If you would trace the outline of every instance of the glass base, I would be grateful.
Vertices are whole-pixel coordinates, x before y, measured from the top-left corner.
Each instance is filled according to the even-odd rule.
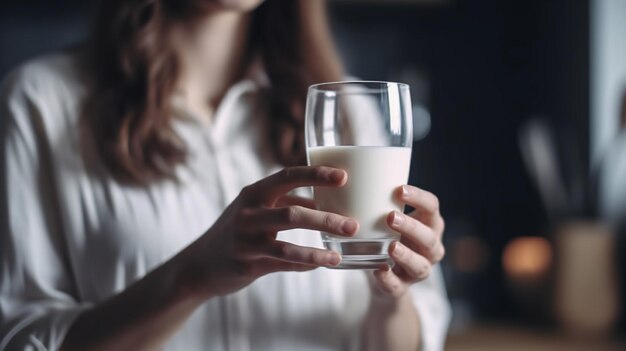
[[[393,266],[394,262],[390,257],[388,253],[390,244],[398,239],[392,238],[368,239],[341,239],[333,237],[328,237],[323,234],[323,243],[326,249],[338,252],[341,256],[342,260],[340,264],[336,266],[327,268],[338,269],[382,269]]]

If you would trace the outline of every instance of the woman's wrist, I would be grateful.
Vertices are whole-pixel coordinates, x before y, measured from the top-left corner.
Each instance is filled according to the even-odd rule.
[[[380,291],[375,291],[379,289],[376,287],[372,287],[372,290],[370,302],[370,309],[375,310],[380,312],[393,313],[397,312],[397,311],[408,307],[412,307],[412,300],[409,291],[400,296],[396,296],[390,295]]]
[[[363,337],[362,341],[365,346],[364,350],[418,350],[420,338],[419,331],[419,317],[410,292],[408,288],[403,294],[395,295],[382,291],[380,287],[374,284],[370,284],[372,290],[369,308],[363,326],[362,333]]]
[[[170,274],[173,278],[174,293],[174,298],[179,301],[195,302],[200,304],[213,296],[212,292],[207,287],[212,285],[205,282],[206,278],[200,263],[196,261],[198,256],[193,252],[198,249],[194,244],[184,249],[169,262],[169,266]]]

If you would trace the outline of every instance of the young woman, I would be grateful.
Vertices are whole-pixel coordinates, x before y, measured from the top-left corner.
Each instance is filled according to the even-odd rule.
[[[348,177],[343,170],[304,166],[303,105],[308,84],[340,80],[344,74],[330,39],[322,1],[231,0],[103,0],[93,38],[86,48],[40,58],[21,67],[6,79],[0,97],[2,164],[0,255],[0,350],[333,350],[342,349],[409,350],[442,348],[449,312],[439,271],[430,269],[443,257],[443,224],[435,195],[409,185],[398,189],[396,197],[417,209],[413,214],[390,213],[387,223],[403,237],[389,250],[396,263],[393,269],[373,272],[315,269],[339,264],[339,254],[321,249],[316,229],[350,237],[358,230],[358,223],[347,217],[315,210],[307,198],[295,196],[291,190],[315,185],[342,186]]]

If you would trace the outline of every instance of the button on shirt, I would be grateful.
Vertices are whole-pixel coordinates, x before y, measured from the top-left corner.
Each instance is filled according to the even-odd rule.
[[[245,186],[267,176],[280,168],[273,159],[265,137],[264,94],[258,79],[246,79],[234,85],[225,96],[210,124],[202,124],[177,103],[175,127],[187,144],[190,156],[187,164],[176,169],[181,182],[160,182],[141,187],[125,186],[85,165],[81,150],[78,126],[82,105],[89,90],[78,67],[78,56],[63,53],[37,59],[16,70],[4,82],[0,96],[2,162],[0,256],[0,350],[57,350],[73,322],[82,311],[120,292],[169,259],[204,233]],[[359,349],[359,326],[366,312],[370,297],[366,275],[361,271],[318,269],[303,273],[277,273],[262,277],[246,288],[229,295],[210,299],[195,311],[182,327],[164,346],[164,350],[342,350]],[[425,350],[442,349],[450,313],[440,273],[437,267],[430,278],[412,287],[411,291],[421,322],[422,343]],[[319,235],[313,231],[294,230],[280,233],[280,239],[304,245],[322,247]]]

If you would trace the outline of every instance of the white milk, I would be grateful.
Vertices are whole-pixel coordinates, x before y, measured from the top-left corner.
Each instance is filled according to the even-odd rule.
[[[330,146],[308,148],[309,164],[329,166],[344,169],[348,175],[347,183],[342,187],[338,188],[324,187],[315,187],[314,195],[317,208],[324,211],[333,212],[354,218],[360,223],[360,228],[355,238],[362,239],[377,239],[393,237],[397,238],[399,234],[391,230],[386,223],[386,218],[390,211],[395,210],[402,212],[404,206],[393,198],[393,192],[402,185],[407,184],[409,174],[411,154],[411,148],[405,147],[348,146]]]

